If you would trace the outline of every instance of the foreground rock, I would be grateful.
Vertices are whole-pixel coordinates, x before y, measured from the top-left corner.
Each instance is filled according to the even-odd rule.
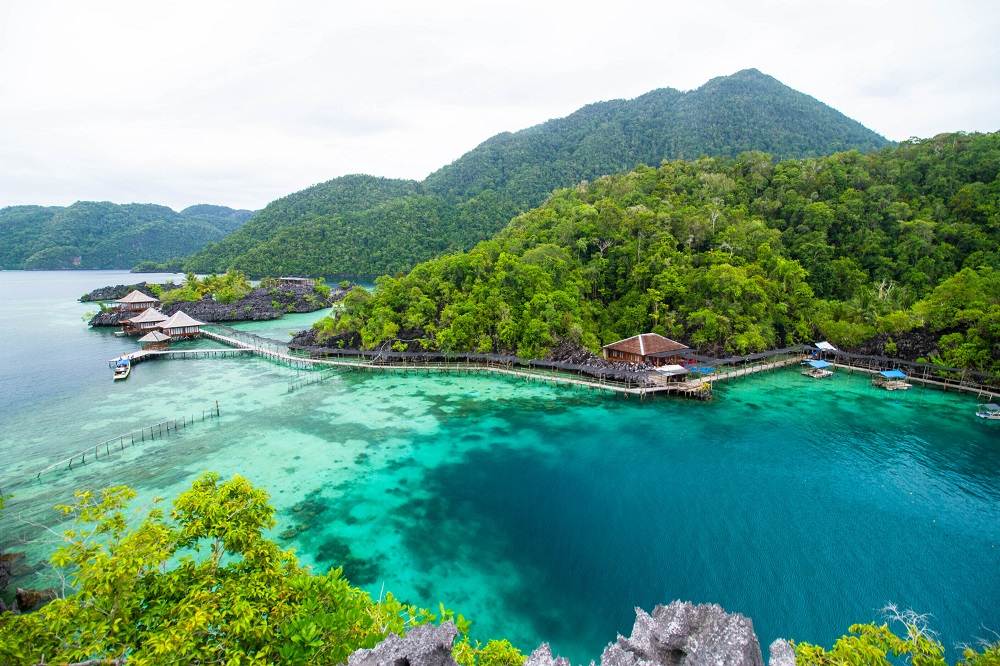
[[[452,656],[452,647],[458,631],[454,623],[450,621],[440,626],[426,625],[415,628],[402,637],[392,634],[372,649],[360,649],[349,655],[348,666],[455,666],[456,663]]]
[[[761,649],[750,620],[741,614],[727,614],[720,606],[707,604],[697,606],[677,601],[667,606],[658,605],[650,615],[636,608],[637,618],[630,638],[620,637],[606,648],[601,660],[602,666],[634,666],[649,664],[660,666],[763,666]]]
[[[17,588],[16,593],[16,605],[22,611],[29,611],[56,598],[58,594],[56,588],[48,588],[41,590]]]
[[[599,666],[764,666],[761,650],[750,619],[740,614],[727,614],[720,606],[707,604],[695,606],[689,602],[676,601],[666,606],[657,606],[651,616],[640,609],[630,638],[620,636],[603,651]],[[393,634],[370,650],[358,650],[349,657],[348,666],[456,666],[451,652],[457,631],[451,622],[438,627],[426,626],[416,628],[402,638]],[[553,657],[549,644],[542,644],[528,656],[523,666],[571,666],[567,658]],[[786,641],[778,639],[770,647],[770,666],[795,666],[794,650]]]

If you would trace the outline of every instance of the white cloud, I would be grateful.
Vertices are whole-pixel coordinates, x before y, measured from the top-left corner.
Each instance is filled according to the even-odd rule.
[[[42,2],[0,4],[0,204],[67,204],[79,199],[156,202],[179,208],[202,201],[257,209],[277,197],[338,175],[361,172],[420,179],[500,131],[515,130],[567,114],[589,102],[638,95],[658,87],[695,88],[710,78],[753,66],[828,104],[895,140],[953,130],[1000,130],[1000,50],[992,33],[1000,21],[1000,5],[991,0],[844,2],[706,0],[702,2],[376,2],[347,4],[311,1],[284,4],[257,2]]]

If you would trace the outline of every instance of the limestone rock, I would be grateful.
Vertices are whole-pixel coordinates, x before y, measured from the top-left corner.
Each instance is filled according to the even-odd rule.
[[[439,626],[425,625],[415,628],[402,637],[392,634],[372,649],[360,649],[351,654],[348,659],[348,666],[457,666],[451,654],[454,640],[458,634],[455,624],[451,621]]]
[[[661,666],[763,666],[763,658],[758,640],[754,632],[751,620],[739,614],[727,614],[720,606],[707,604],[695,606],[689,602],[676,601],[666,606],[657,606],[651,615],[637,608],[637,618],[630,638],[619,637],[617,643],[620,652],[609,646],[605,653],[610,659],[606,665],[602,656],[602,666],[634,666],[644,661]]]
[[[784,639],[778,638],[770,646],[769,650],[770,654],[769,659],[768,666],[796,666],[796,660],[794,648]]]
[[[526,659],[523,666],[571,666],[570,662],[564,657],[559,657],[553,658],[549,643],[543,643],[530,654]]]
[[[38,605],[56,598],[58,592],[53,588],[49,588],[41,590],[17,588],[15,597],[17,606],[22,610],[27,611],[32,609]]]

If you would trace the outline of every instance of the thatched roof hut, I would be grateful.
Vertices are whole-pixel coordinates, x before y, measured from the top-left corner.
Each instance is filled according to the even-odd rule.
[[[198,321],[182,311],[178,311],[168,319],[159,324],[158,328],[168,335],[172,338],[181,338],[194,337],[201,334],[200,327],[206,323]]]
[[[159,302],[156,298],[149,296],[138,290],[133,290],[124,297],[115,301],[119,310],[140,312],[149,308],[155,307]]]
[[[123,321],[122,324],[123,331],[128,334],[137,334],[155,329],[157,328],[159,323],[167,320],[169,318],[154,308],[148,308],[140,314]]]
[[[159,350],[168,348],[170,336],[158,330],[154,330],[138,339],[144,350]]]

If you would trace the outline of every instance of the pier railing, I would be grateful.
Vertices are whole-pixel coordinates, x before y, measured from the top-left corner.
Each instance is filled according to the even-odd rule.
[[[426,368],[462,370],[483,370],[552,380],[557,374],[575,383],[596,385],[614,391],[629,394],[663,389],[647,370],[633,370],[523,358],[511,355],[493,354],[434,352],[395,352],[386,345],[376,351],[297,345],[214,324],[227,337],[267,358],[290,364],[334,360],[338,366],[353,365],[365,368]],[[823,351],[810,344],[800,344],[745,355],[717,358],[698,355],[693,349],[676,354],[689,360],[695,368],[703,372],[702,378],[709,383],[770,371],[809,358],[824,358],[844,367],[872,372],[888,369],[906,369],[912,380],[945,388],[954,387],[964,391],[977,391],[982,395],[996,396],[1000,390],[1000,377],[982,372],[890,358],[839,351]]]
[[[110,457],[116,451],[121,451],[138,444],[163,438],[197,423],[220,418],[221,413],[217,400],[214,406],[196,413],[162,421],[107,439],[54,463],[35,473],[8,476],[2,480],[6,482],[21,477],[33,477],[39,480],[43,474],[62,469],[72,470],[76,466],[86,465],[90,461],[96,461]]]

